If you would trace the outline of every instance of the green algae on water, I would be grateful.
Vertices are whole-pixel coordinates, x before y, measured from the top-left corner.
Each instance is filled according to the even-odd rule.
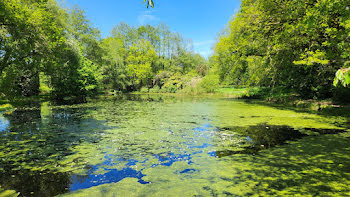
[[[350,178],[347,169],[350,164],[348,142],[347,117],[321,115],[299,112],[239,101],[216,98],[182,97],[152,95],[122,95],[118,97],[104,97],[84,104],[68,105],[57,105],[46,102],[29,108],[18,109],[12,113],[3,115],[0,142],[0,185],[7,190],[15,190],[26,196],[52,196],[56,195],[79,196],[110,196],[114,195],[141,196],[221,196],[233,195],[240,196],[300,195],[304,196],[333,195],[348,195]]]

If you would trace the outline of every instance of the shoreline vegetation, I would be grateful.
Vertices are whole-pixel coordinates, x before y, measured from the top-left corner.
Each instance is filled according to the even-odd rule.
[[[315,98],[311,99],[305,99],[296,93],[289,91],[284,88],[275,88],[275,89],[263,87],[242,87],[226,86],[222,86],[214,89],[214,91],[206,92],[205,89],[197,88],[191,88],[192,91],[181,90],[175,93],[170,93],[163,90],[146,89],[146,88],[141,91],[132,92],[131,94],[158,94],[177,95],[206,97],[211,96],[221,97],[225,98],[234,99],[238,99],[253,100],[269,104],[278,105],[283,105],[287,107],[292,107],[314,111],[319,111],[324,109],[343,108],[349,108],[350,106],[349,102],[347,100],[337,99],[327,98],[329,99],[319,99]],[[116,94],[115,92],[110,92],[106,94],[112,95]]]
[[[211,91],[207,91],[199,85],[199,87],[193,87],[173,92],[166,92],[168,91],[157,88],[143,88],[139,91],[124,93],[120,91],[112,90],[107,90],[99,92],[97,95],[88,98],[87,100],[97,98],[101,96],[113,96],[126,94],[157,95],[182,96],[207,97],[220,97],[228,99],[239,99],[257,102],[270,105],[278,105],[311,111],[320,111],[325,109],[329,110],[336,109],[350,109],[350,105],[348,101],[329,99],[304,99],[294,92],[287,91],[283,88],[275,88],[273,91],[271,88],[259,87],[240,87],[228,86],[212,87]],[[45,95],[26,97],[18,97],[10,99],[0,99],[0,111],[6,111],[15,109],[16,107],[29,106],[33,103],[36,103],[44,101],[52,101],[60,104],[81,103],[80,99],[75,97],[66,97],[61,101],[54,100],[50,94],[45,94]]]

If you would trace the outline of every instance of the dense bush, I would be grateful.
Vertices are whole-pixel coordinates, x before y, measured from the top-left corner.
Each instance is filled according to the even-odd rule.
[[[216,90],[219,86],[219,76],[217,75],[211,74],[204,77],[203,77],[199,85],[202,91],[206,93],[212,93],[216,91]]]
[[[142,87],[140,90],[141,93],[148,93],[149,91],[150,90],[146,87]]]
[[[153,88],[149,89],[149,93],[160,93],[160,89],[161,90],[158,85],[155,85]]]

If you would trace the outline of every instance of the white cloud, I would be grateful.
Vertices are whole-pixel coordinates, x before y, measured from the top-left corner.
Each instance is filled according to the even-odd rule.
[[[144,25],[149,23],[156,22],[160,21],[160,18],[157,17],[152,14],[154,12],[150,11],[147,11],[143,12],[143,13],[139,15],[137,19],[140,25]]]
[[[198,53],[204,57],[207,58],[211,55],[212,55],[213,51],[212,48],[213,44],[214,46],[215,40],[204,40],[206,41],[202,41],[194,42],[193,47],[194,45],[194,50],[197,54]]]
[[[215,42],[215,40],[205,40],[207,41],[194,42],[193,46],[194,45],[196,47],[208,46],[212,46]]]
[[[211,50],[199,50],[195,52],[197,53],[204,57],[205,58],[209,58],[213,53],[213,51]]]

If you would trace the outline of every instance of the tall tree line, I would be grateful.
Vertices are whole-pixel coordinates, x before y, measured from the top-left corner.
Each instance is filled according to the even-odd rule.
[[[44,90],[51,94],[55,99],[62,100],[68,97],[74,97],[84,101],[87,96],[96,94],[100,89],[114,89],[122,91],[128,91],[137,90],[144,86],[150,87],[154,85],[156,76],[163,76],[161,71],[166,71],[170,75],[177,73],[185,74],[199,67],[207,66],[206,61],[192,50],[192,41],[184,38],[178,33],[171,32],[167,24],[161,24],[155,27],[148,25],[137,27],[132,27],[127,24],[122,23],[113,28],[109,37],[102,39],[99,30],[92,25],[85,15],[83,10],[76,7],[70,8],[61,7],[55,0],[2,0],[0,6],[0,97],[32,96],[37,95]]]
[[[125,23],[121,23],[112,29],[111,36],[102,40],[101,46],[103,50],[102,60],[104,60],[102,67],[105,86],[111,85],[113,89],[117,89],[121,91],[136,90],[143,86],[150,87],[154,85],[154,79],[163,72],[169,72],[169,76],[175,73],[180,73],[183,75],[201,66],[206,65],[206,60],[199,55],[193,52],[193,47],[192,40],[185,39],[178,33],[171,32],[168,26],[164,23],[155,27],[148,25],[136,27],[132,27]]]

